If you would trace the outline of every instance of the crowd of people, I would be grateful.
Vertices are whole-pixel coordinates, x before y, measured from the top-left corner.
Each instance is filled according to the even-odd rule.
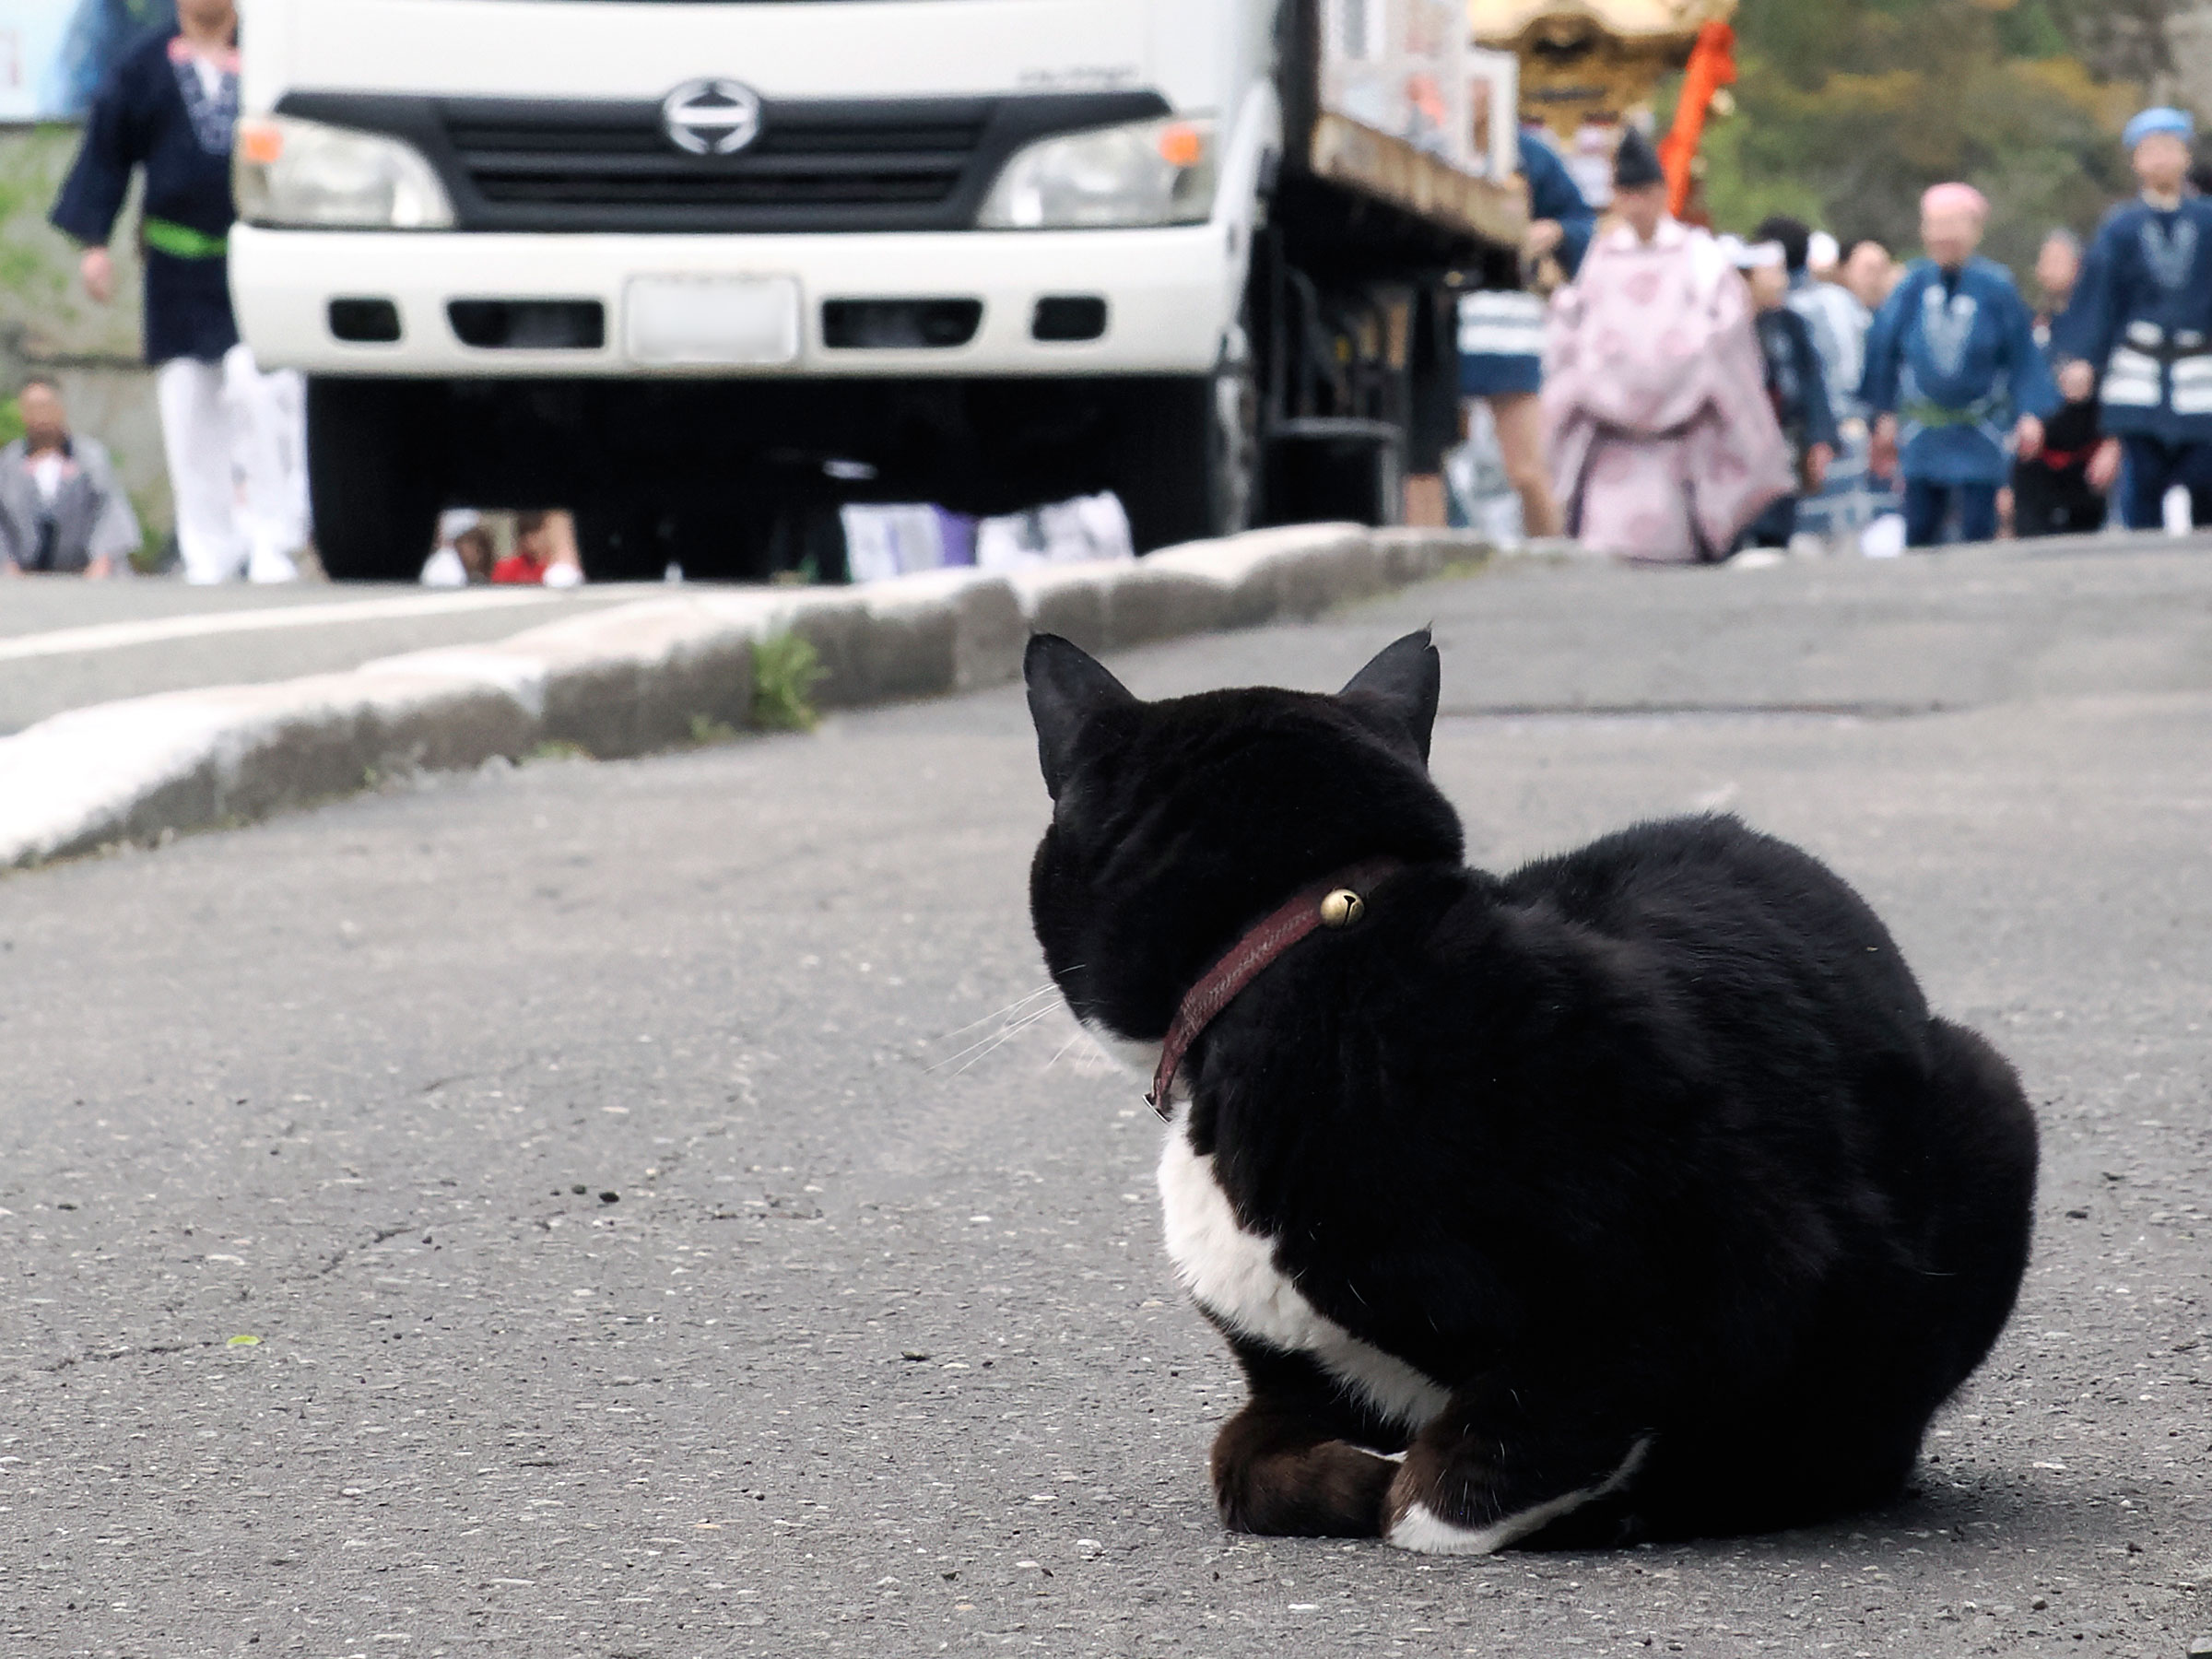
[[[1546,139],[1524,133],[1520,158],[1533,208],[1521,288],[1465,295],[1459,315],[1461,393],[1480,410],[1525,535],[1569,535],[1595,549],[1661,562],[1712,561],[1757,547],[1892,552],[1949,540],[2095,531],[2110,512],[2134,530],[2167,523],[2170,498],[2186,497],[2188,522],[2212,524],[2212,205],[2190,179],[2194,126],[2186,113],[2160,107],[2137,114],[2123,135],[2141,191],[2110,214],[2089,247],[2055,229],[2041,249],[2032,308],[2005,268],[1977,253],[1991,206],[1971,184],[1938,184],[1922,201],[1922,255],[1904,266],[1872,239],[1849,245],[1787,216],[1770,218],[1745,237],[1717,236],[1676,218],[1660,159],[1640,129],[1624,128],[1603,218]],[[135,174],[143,174],[144,338],[159,406],[181,565],[188,582],[289,581],[310,534],[302,388],[297,375],[264,372],[238,335],[225,276],[239,82],[235,0],[178,0],[175,24],[127,52],[100,90],[52,220],[81,243],[84,288],[103,302],[115,288],[109,244]],[[103,448],[70,426],[58,385],[41,375],[19,388],[23,436],[0,450],[0,572],[126,572],[138,527]],[[573,522],[559,512],[528,515],[501,558],[475,515],[448,516],[424,580],[437,583],[581,581]]]
[[[1594,549],[1656,562],[1716,561],[1753,548],[1889,553],[1944,542],[2097,531],[2112,507],[2128,529],[2158,529],[2185,491],[2189,523],[2212,525],[2212,207],[2190,180],[2194,124],[2184,112],[2161,107],[2137,114],[2123,135],[2141,192],[2111,212],[2090,247],[2055,229],[2040,249],[2031,306],[2006,268],[1978,253],[1991,205],[1966,182],[1936,184],[1922,199],[1921,255],[1905,265],[1871,238],[1846,245],[1791,217],[1772,216],[1745,236],[1715,235],[1674,218],[1660,158],[1639,129],[1626,128],[1615,156],[1612,197],[1601,220],[1540,135],[1523,141],[1535,225],[1524,253],[1524,291],[1467,295],[1460,310],[1462,393],[1483,405],[1527,535],[1566,535]]]

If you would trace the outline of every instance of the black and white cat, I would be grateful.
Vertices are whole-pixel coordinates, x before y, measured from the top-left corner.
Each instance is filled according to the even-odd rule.
[[[1465,867],[1458,818],[1426,772],[1440,663],[1425,631],[1386,648],[1335,698],[1258,688],[1143,703],[1068,641],[1033,638],[1025,672],[1053,815],[1030,872],[1034,926],[1055,982],[1093,1034],[1172,1084],[1159,1182],[1174,1266],[1243,1365],[1252,1397],[1215,1441],[1212,1484],[1225,1523],[1246,1532],[1362,1536],[1435,1553],[1575,1546],[1794,1524],[1884,1501],[1900,1490],[1931,1414],[1983,1358],[2009,1314],[2029,1253],[2038,1131],[2012,1069],[1980,1036],[1934,1017],[1885,928],[1852,888],[1807,854],[1723,816],[1646,823],[1500,877]]]

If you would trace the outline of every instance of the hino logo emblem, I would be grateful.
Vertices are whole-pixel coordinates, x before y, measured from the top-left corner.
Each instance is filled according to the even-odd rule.
[[[668,139],[679,148],[696,155],[727,156],[744,149],[757,138],[760,125],[760,101],[753,90],[732,79],[712,78],[690,81],[671,91],[662,105],[663,124]]]

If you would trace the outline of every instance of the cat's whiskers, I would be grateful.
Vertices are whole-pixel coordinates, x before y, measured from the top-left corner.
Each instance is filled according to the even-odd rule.
[[[997,1030],[949,1055],[927,1068],[932,1073],[956,1062],[965,1062],[958,1066],[956,1073],[966,1070],[1013,1038],[1055,1011],[1056,1005],[1048,1004],[1006,1020]]]
[[[1048,1010],[1041,1010],[1038,1014],[1031,1016],[996,1034],[995,1039],[974,1053],[954,1070],[952,1075],[956,1077],[970,1069],[1041,1018]]]
[[[1076,1032],[1053,1055],[1043,1069],[1048,1071],[1073,1053],[1073,1066],[1077,1075],[1088,1077],[1124,1074],[1130,1068],[1102,1045],[1099,1032],[1077,1018]],[[1074,1018],[1072,1006],[1067,1011]]]
[[[941,1034],[938,1041],[960,1036],[990,1022],[1011,1015],[1041,997],[1057,993],[1058,987],[1053,981],[1048,980],[1041,985],[1003,1006],[964,1025]]]

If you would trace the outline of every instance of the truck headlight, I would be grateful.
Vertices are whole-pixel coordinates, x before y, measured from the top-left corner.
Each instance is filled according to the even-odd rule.
[[[434,169],[418,149],[394,137],[285,116],[245,118],[237,123],[232,180],[239,216],[250,223],[273,226],[392,229],[443,229],[454,225],[453,205]]]
[[[1144,226],[1203,222],[1209,217],[1217,184],[1216,124],[1212,119],[1178,117],[1146,121],[1045,138],[1021,148],[1006,163],[978,215],[982,228],[1087,228]]]

